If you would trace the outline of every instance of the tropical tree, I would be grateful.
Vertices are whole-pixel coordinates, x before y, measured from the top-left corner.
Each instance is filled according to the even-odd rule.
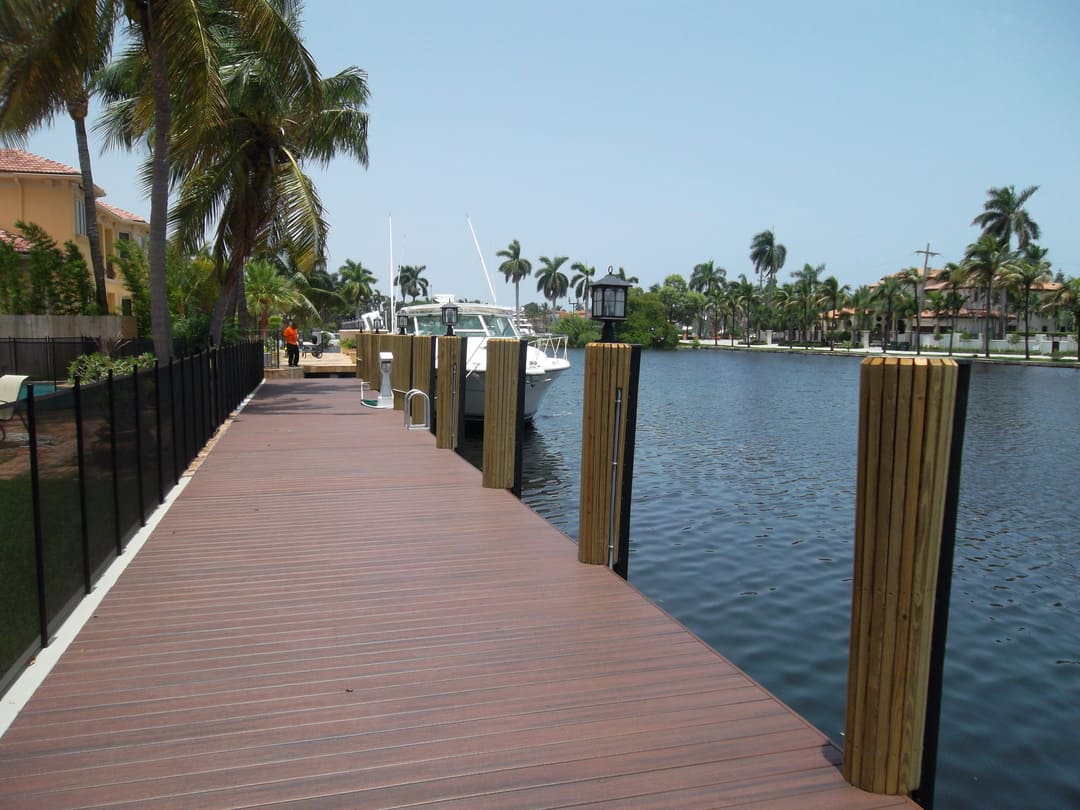
[[[968,281],[985,290],[984,331],[984,356],[989,357],[991,298],[993,288],[1002,274],[1011,271],[1014,267],[1014,254],[1010,251],[1007,243],[1000,242],[993,234],[985,233],[975,242],[967,247],[962,265]]]
[[[515,293],[515,316],[520,315],[519,285],[520,281],[530,276],[532,272],[532,266],[529,260],[522,258],[520,245],[518,239],[513,239],[506,249],[497,252],[497,256],[506,259],[499,265],[499,271],[503,273],[507,283],[514,283]]]
[[[1046,250],[1029,243],[1026,257],[1015,261],[1002,270],[999,283],[1016,296],[1024,317],[1024,332],[1025,359],[1030,359],[1030,312],[1033,302],[1033,288],[1051,277],[1050,263],[1044,259]]]
[[[732,283],[731,289],[736,304],[744,319],[744,337],[746,345],[750,346],[750,337],[753,313],[760,304],[761,300],[761,290],[757,288],[746,278],[745,274],[740,274],[738,281]]]
[[[714,261],[710,260],[694,266],[689,283],[690,289],[703,293],[708,300],[712,301],[715,297],[717,292],[726,286],[726,268],[715,266]],[[717,331],[717,325],[714,317],[712,330],[715,343]]]
[[[245,267],[245,292],[249,311],[254,313],[260,338],[266,339],[270,314],[276,313],[287,314],[299,309],[314,313],[316,309],[309,299],[300,292],[296,285],[295,281],[281,274],[275,264],[269,260],[256,260],[248,261]]]
[[[589,298],[593,280],[596,274],[595,266],[587,265],[581,262],[576,262],[571,265],[571,269],[575,274],[569,279],[578,301],[582,304],[585,309],[589,309]]]
[[[776,242],[773,230],[764,230],[753,237],[749,256],[759,277],[759,289],[763,289],[766,283],[770,286],[774,286],[776,277],[786,260],[786,247]]]
[[[557,304],[558,299],[566,295],[569,288],[569,280],[565,274],[558,269],[570,258],[565,256],[558,256],[551,258],[542,255],[539,259],[541,266],[536,270],[537,284],[537,291],[542,293],[545,299],[550,300],[554,309]]]
[[[805,262],[803,269],[792,272],[792,276],[796,281],[794,292],[794,298],[797,305],[798,319],[803,331],[805,346],[809,349],[810,333],[821,301],[820,290],[820,277],[825,271],[825,265],[821,264],[815,267]]]
[[[882,350],[886,352],[890,337],[893,332],[895,315],[905,307],[903,283],[895,276],[891,276],[884,279],[872,289],[870,300],[885,317],[884,325],[885,329],[882,339]]]
[[[52,2],[26,5],[21,9],[5,3],[4,13],[0,15],[0,133],[6,141],[21,146],[38,127],[51,123],[57,114],[66,111],[74,125],[83,191],[83,209],[95,289],[95,299],[99,314],[107,314],[106,271],[98,230],[94,180],[86,128],[86,120],[95,74],[109,58],[117,5],[109,2]]]
[[[628,276],[624,268],[621,266],[614,273],[615,276],[620,279],[635,285],[639,284],[640,280],[638,276]],[[609,265],[608,271],[611,272],[611,268]]]
[[[911,267],[901,270],[896,276],[902,284],[911,284],[916,325],[915,332],[915,339],[916,353],[921,355],[921,306],[919,294],[923,280],[922,271],[917,267]]]
[[[373,273],[363,266],[361,262],[348,259],[340,266],[338,272],[342,281],[340,293],[345,300],[353,307],[355,319],[360,319],[362,305],[371,299],[376,279]]]
[[[426,296],[429,288],[429,283],[422,275],[426,269],[425,265],[416,266],[410,265],[404,265],[399,267],[397,282],[403,298],[408,295],[413,302],[421,295]]]
[[[1077,332],[1078,349],[1077,354],[1077,361],[1080,362],[1080,277],[1068,279],[1062,282],[1060,287],[1054,291],[1045,304],[1044,309],[1049,312],[1060,313],[1070,313],[1073,319],[1073,325]]]
[[[1040,227],[1030,216],[1024,206],[1039,187],[1030,186],[1017,194],[1013,185],[999,188],[992,188],[987,191],[988,198],[984,203],[984,211],[974,218],[971,224],[981,227],[983,235],[993,235],[999,243],[1009,249],[1014,235],[1017,239],[1016,249],[1021,251],[1030,242],[1040,238]]]
[[[241,292],[243,260],[257,252],[270,253],[267,242],[295,240],[294,252],[319,255],[303,210],[318,210],[318,198],[309,182],[300,181],[299,162],[303,153],[325,165],[333,155],[332,147],[299,152],[294,145],[333,142],[329,130],[366,143],[366,122],[347,104],[322,106],[326,88],[299,37],[299,5],[281,0],[236,0],[227,4],[156,0],[152,2],[125,2],[133,44],[118,67],[127,69],[127,79],[118,83],[121,93],[110,101],[120,105],[108,126],[114,141],[130,146],[143,138],[150,144],[150,160],[144,172],[150,188],[150,278],[155,341],[159,363],[168,359],[169,317],[166,301],[165,259],[170,183],[180,177],[180,204],[189,206],[177,226],[195,242],[199,222],[219,221],[213,252],[222,282],[213,331],[217,339],[225,313],[235,301],[242,318],[247,312]],[[290,186],[306,200],[287,213],[280,199],[238,192],[246,182],[252,191],[269,193]],[[277,127],[252,125],[280,111],[271,101],[293,98],[292,116],[279,118]],[[258,157],[251,138],[268,137]],[[254,160],[247,175],[239,167]],[[302,265],[312,270],[318,262],[313,260]],[[276,167],[267,178],[266,165]]]
[[[826,314],[827,327],[829,332],[830,351],[834,350],[835,324],[835,319],[841,307],[845,305],[850,295],[850,285],[841,285],[835,276],[829,276],[821,282],[820,291],[822,303],[827,307]],[[830,312],[833,317],[829,317]]]

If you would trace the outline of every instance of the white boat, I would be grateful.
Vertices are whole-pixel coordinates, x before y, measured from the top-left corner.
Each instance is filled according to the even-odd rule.
[[[436,303],[409,305],[398,310],[408,316],[407,335],[445,336],[446,327],[442,322],[442,305],[453,301],[458,308],[458,321],[453,334],[466,340],[465,418],[469,420],[481,420],[483,416],[487,342],[489,338],[515,338],[528,340],[526,355],[524,417],[527,422],[533,419],[551,385],[570,365],[567,355],[567,337],[563,335],[524,335],[516,324],[513,308],[487,304],[457,302],[450,296],[439,295]],[[365,328],[371,329],[373,324],[365,314]]]

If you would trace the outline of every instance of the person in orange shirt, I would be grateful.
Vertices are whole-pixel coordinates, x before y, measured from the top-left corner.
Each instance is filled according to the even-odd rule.
[[[299,334],[294,321],[290,321],[283,331],[283,336],[285,340],[287,353],[288,366],[298,366],[300,353],[299,348]]]

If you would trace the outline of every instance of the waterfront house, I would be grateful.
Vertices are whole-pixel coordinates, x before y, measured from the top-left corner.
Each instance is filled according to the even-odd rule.
[[[82,178],[79,170],[19,149],[0,149],[0,232],[6,232],[5,241],[20,239],[15,222],[22,221],[38,225],[60,245],[70,241],[77,245],[85,260],[88,270],[92,267],[86,228]],[[130,295],[114,266],[117,242],[125,240],[134,240],[145,247],[149,234],[149,224],[139,216],[97,200],[97,222],[103,255],[106,262],[106,290],[109,314],[130,314]],[[105,191],[95,184],[95,198],[105,197]]]

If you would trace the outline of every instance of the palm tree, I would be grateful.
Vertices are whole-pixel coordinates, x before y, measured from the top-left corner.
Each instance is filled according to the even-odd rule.
[[[1073,324],[1077,331],[1077,340],[1078,344],[1077,361],[1080,362],[1080,277],[1067,279],[1061,285],[1049,298],[1044,306],[1045,311],[1057,313],[1067,312],[1073,316]]]
[[[905,307],[903,284],[895,275],[886,278],[872,289],[870,299],[885,316],[885,330],[882,340],[882,348],[885,353],[893,330],[894,315]]]
[[[266,339],[270,314],[279,312],[283,314],[299,308],[312,312],[316,311],[314,306],[297,288],[294,282],[280,273],[274,263],[266,260],[252,260],[245,265],[246,282],[245,291],[249,310],[255,313],[260,339]]]
[[[984,335],[984,356],[989,358],[991,292],[1003,272],[1011,271],[1014,266],[1014,255],[1009,249],[1007,243],[1001,243],[993,234],[985,233],[976,242],[968,246],[962,265],[968,280],[977,286],[985,288]]]
[[[614,275],[622,280],[627,281],[632,284],[636,285],[640,283],[640,280],[638,276],[628,276],[624,268],[620,266]],[[610,271],[610,265],[609,267],[609,273]]]
[[[339,273],[342,280],[341,295],[347,302],[353,306],[355,319],[359,320],[361,313],[361,305],[371,298],[376,278],[372,272],[363,266],[361,262],[348,259],[339,268]]]
[[[366,125],[359,131],[356,112],[344,105],[321,106],[326,88],[299,37],[298,5],[277,0],[235,0],[228,5],[156,0],[122,5],[131,25],[131,47],[119,65],[127,68],[127,79],[114,84],[112,140],[128,146],[144,139],[150,146],[150,159],[144,171],[151,197],[149,260],[154,343],[159,362],[166,362],[172,349],[166,293],[165,262],[170,184],[181,179],[181,202],[189,205],[183,228],[192,240],[199,220],[220,222],[214,248],[223,287],[215,313],[214,337],[218,339],[225,309],[235,302],[243,318],[246,313],[241,269],[246,258],[262,250],[275,228],[286,227],[286,235],[274,234],[280,243],[294,238],[296,254],[317,255],[310,233],[304,236],[301,209],[318,210],[318,198],[309,182],[298,182],[298,152],[281,144],[298,139],[305,143],[333,141],[327,130],[352,131],[352,137],[366,142]],[[227,188],[237,189],[246,182],[255,192],[291,186],[308,201],[285,215],[279,199],[270,204],[256,194],[229,194]],[[240,116],[260,120],[275,111],[267,99],[316,99],[318,103],[294,105],[291,116],[258,131]],[[266,171],[230,172],[256,152],[250,136],[270,138],[260,160],[276,168],[267,184]],[[305,155],[324,164],[333,156],[333,149],[311,149]],[[262,220],[263,228],[251,227],[250,220]],[[268,209],[281,216],[265,217]],[[202,195],[202,207],[193,201]]]
[[[699,264],[694,267],[689,283],[689,289],[703,293],[709,301],[714,298],[717,291],[726,286],[726,268],[714,266],[714,261],[710,260]],[[715,317],[713,323],[713,335],[715,344],[717,329]]]
[[[758,233],[753,237],[749,256],[759,277],[759,289],[764,289],[766,276],[770,286],[774,285],[776,277],[786,260],[786,246],[776,243],[774,234],[772,230],[768,230]]]
[[[830,351],[834,350],[835,324],[832,322],[840,309],[849,297],[850,291],[849,285],[840,285],[835,276],[829,276],[821,282],[821,295],[823,303],[828,307],[827,311],[832,313],[834,317],[828,318],[830,329]]]
[[[421,295],[428,295],[429,283],[422,275],[426,269],[425,265],[416,266],[404,265],[399,268],[397,282],[403,297],[409,296],[413,302]]]
[[[566,275],[559,270],[560,266],[566,262],[569,257],[559,256],[552,258],[542,256],[538,259],[541,263],[535,274],[538,279],[537,291],[542,293],[544,298],[551,301],[554,309],[558,299],[566,294],[569,288],[569,280]]]
[[[95,285],[95,300],[100,314],[107,314],[106,272],[97,224],[97,214],[92,166],[85,123],[95,74],[105,64],[110,52],[117,7],[110,3],[69,2],[65,3],[42,3],[35,11],[41,16],[31,17],[6,9],[0,25],[0,132],[11,144],[22,145],[30,134],[40,126],[49,124],[58,113],[66,111],[74,125],[82,181],[85,224]]]
[[[1044,257],[1046,250],[1029,243],[1027,247],[1028,256],[1015,262],[1002,270],[1000,283],[1016,295],[1024,314],[1025,332],[1024,342],[1025,346],[1025,359],[1030,359],[1030,313],[1032,301],[1032,291],[1035,286],[1051,277],[1050,264]]]
[[[807,349],[809,348],[810,332],[813,321],[813,317],[820,299],[819,293],[820,277],[825,270],[824,263],[815,267],[805,262],[803,269],[792,272],[792,276],[796,281],[794,292],[795,298],[798,303],[799,319]]]
[[[582,304],[585,309],[589,309],[589,297],[592,285],[592,281],[596,274],[596,270],[594,266],[586,265],[581,262],[576,262],[571,265],[571,270],[575,272],[570,281],[578,301]]]
[[[744,336],[746,345],[750,346],[751,319],[754,311],[759,305],[761,301],[761,293],[759,288],[755,288],[752,282],[748,281],[745,274],[740,274],[738,281],[732,283],[732,290],[736,304],[744,316]]]
[[[1040,238],[1040,228],[1023,206],[1040,187],[1032,185],[1017,194],[1013,185],[1008,187],[992,188],[987,191],[989,199],[984,202],[984,211],[975,217],[971,224],[979,226],[984,234],[992,235],[1007,248],[1011,246],[1012,237],[1016,237],[1017,241],[1016,250],[1022,250],[1030,242]]]
[[[873,310],[873,291],[868,285],[862,285],[853,292],[851,299],[851,303],[854,311],[855,327],[856,331],[865,331],[871,327],[871,317]]]
[[[902,283],[911,285],[912,289],[914,304],[914,310],[916,323],[915,334],[916,353],[921,355],[921,319],[920,312],[921,306],[919,294],[923,279],[922,271],[917,267],[910,267],[900,271],[896,276]]]
[[[521,280],[531,275],[532,271],[531,263],[527,259],[521,258],[521,251],[519,241],[515,238],[507,248],[498,252],[497,256],[506,259],[499,267],[499,271],[503,273],[507,283],[513,283],[515,288],[515,319],[520,315],[519,284]]]

